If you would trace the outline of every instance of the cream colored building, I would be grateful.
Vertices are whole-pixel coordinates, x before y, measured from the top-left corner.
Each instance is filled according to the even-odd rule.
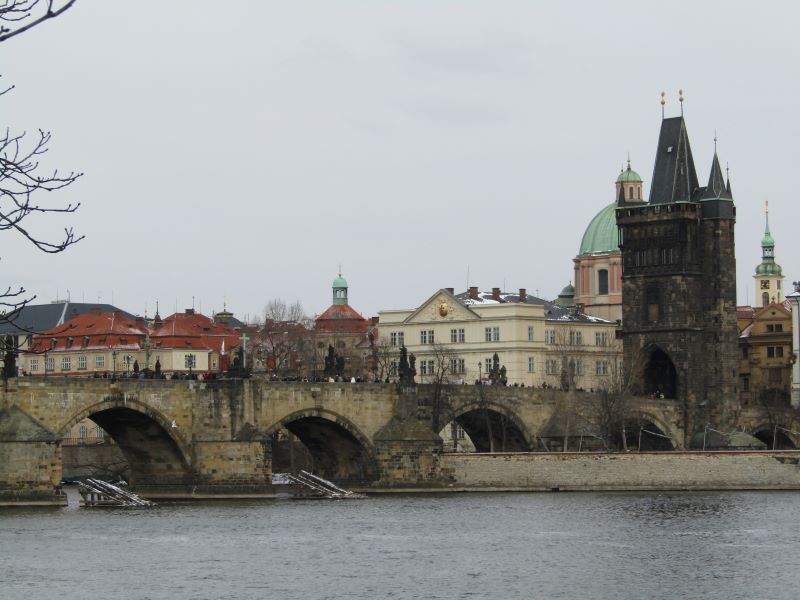
[[[399,350],[402,345],[416,358],[416,382],[433,383],[441,374],[441,365],[445,365],[449,383],[473,383],[480,378],[486,382],[495,352],[505,369],[508,385],[563,387],[589,390],[609,386],[615,367],[620,362],[621,346],[615,335],[616,323],[583,314],[573,307],[565,307],[528,295],[523,288],[514,294],[501,292],[497,287],[490,293],[481,293],[476,286],[456,296],[451,288],[439,290],[416,309],[379,311],[379,330],[382,343]],[[396,370],[392,368],[390,375],[394,378]]]

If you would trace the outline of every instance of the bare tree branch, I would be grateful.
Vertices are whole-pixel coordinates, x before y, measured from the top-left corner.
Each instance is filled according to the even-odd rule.
[[[31,29],[48,20],[57,17],[73,6],[77,0],[69,0],[59,7],[54,9],[54,0],[47,0],[46,4],[38,0],[0,0],[0,43]],[[14,28],[6,26],[2,23],[21,23],[27,20],[27,22]],[[40,3],[47,7],[36,17]]]

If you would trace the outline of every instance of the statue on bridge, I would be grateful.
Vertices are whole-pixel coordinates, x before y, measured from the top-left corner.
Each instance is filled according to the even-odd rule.
[[[416,357],[412,354],[409,359],[407,348],[405,346],[401,346],[400,351],[400,359],[398,367],[399,384],[404,385],[415,385],[415,380],[416,371],[415,367]]]

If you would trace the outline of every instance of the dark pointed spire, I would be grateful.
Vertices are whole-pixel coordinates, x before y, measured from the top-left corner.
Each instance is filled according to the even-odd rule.
[[[624,185],[619,185],[618,183],[618,196],[617,201],[618,205],[621,205],[625,204]]]
[[[663,119],[658,144],[649,201],[652,205],[685,201],[691,201],[699,186],[695,167],[684,120],[682,116]]]
[[[708,183],[702,196],[702,199],[723,198],[730,199],[719,161],[718,156],[715,152],[712,162],[712,167]]]
[[[726,189],[728,196],[732,198],[732,194],[731,187],[729,169],[727,162],[726,165],[726,177],[727,181],[726,185]]]

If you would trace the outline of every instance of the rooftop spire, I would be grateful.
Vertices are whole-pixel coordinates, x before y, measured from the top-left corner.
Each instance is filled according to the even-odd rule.
[[[711,174],[710,172],[708,184],[701,199],[724,198],[729,199],[726,185],[716,151],[715,151],[712,163]]]
[[[682,89],[679,89],[679,99],[681,111],[681,116],[683,116],[683,104],[684,100],[683,91]]]
[[[660,101],[662,109],[662,119],[666,118],[665,117],[665,105],[666,101],[665,100],[666,92],[662,90],[661,95],[661,101]]]

